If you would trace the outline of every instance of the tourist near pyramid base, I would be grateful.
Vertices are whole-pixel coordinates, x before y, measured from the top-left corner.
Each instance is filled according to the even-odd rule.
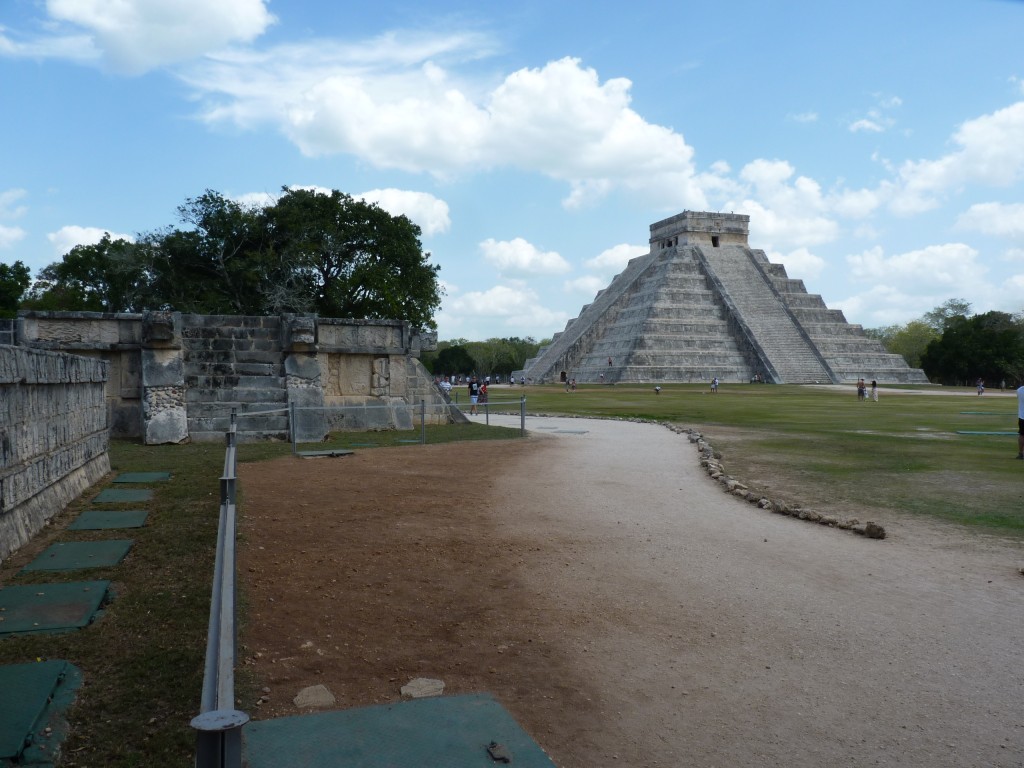
[[[544,348],[515,375],[539,384],[574,379],[579,383],[637,383],[708,382],[717,377],[722,383],[759,381],[792,384],[853,382],[860,378],[886,383],[928,383],[923,371],[909,367],[900,355],[887,353],[879,341],[867,337],[861,326],[848,323],[840,310],[830,310],[819,295],[808,293],[802,280],[789,278],[783,265],[770,263],[764,252],[748,247],[748,215],[686,211],[650,226],[650,253],[636,258]]]

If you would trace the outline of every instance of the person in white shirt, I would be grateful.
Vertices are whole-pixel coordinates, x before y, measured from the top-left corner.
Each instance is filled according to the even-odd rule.
[[[1017,389],[1018,409],[1018,455],[1015,457],[1020,460],[1024,460],[1024,384]]]

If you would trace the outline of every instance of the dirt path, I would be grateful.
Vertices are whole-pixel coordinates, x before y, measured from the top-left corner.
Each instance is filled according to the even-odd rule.
[[[934,524],[900,521],[881,542],[763,512],[727,496],[701,472],[687,439],[658,426],[576,419],[532,419],[531,428],[553,436],[524,441],[381,449],[337,460],[287,460],[243,467],[243,570],[251,603],[249,627],[242,641],[270,695],[259,716],[295,713],[291,699],[301,686],[324,682],[346,707],[397,699],[400,685],[417,676],[441,677],[450,693],[489,690],[500,699],[561,766],[867,766],[1024,766],[1024,579],[1016,572],[1024,559],[1021,546]]]

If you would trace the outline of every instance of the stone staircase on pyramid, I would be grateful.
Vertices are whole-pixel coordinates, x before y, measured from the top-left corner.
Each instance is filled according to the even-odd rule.
[[[515,375],[527,377],[537,384],[574,377],[579,383],[658,382],[749,381],[757,374],[775,383],[837,383],[862,378],[901,383],[928,383],[922,371],[908,367],[902,357],[885,352],[878,341],[867,338],[860,326],[848,324],[840,311],[827,309],[820,296],[808,294],[802,281],[790,279],[782,265],[771,264],[763,252],[749,249],[747,242],[748,216],[686,212],[651,226],[651,252],[632,260],[592,302]]]

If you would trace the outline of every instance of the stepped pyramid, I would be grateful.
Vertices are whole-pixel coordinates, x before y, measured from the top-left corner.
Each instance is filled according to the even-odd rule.
[[[843,383],[862,378],[887,383],[928,383],[923,371],[910,368],[901,356],[886,352],[879,341],[866,337],[861,326],[849,324],[840,310],[829,310],[819,295],[807,293],[802,280],[790,279],[782,265],[770,263],[764,252],[748,248],[748,215],[686,211],[650,226],[650,253],[636,258],[601,293],[517,374],[542,383],[574,378],[579,382],[706,382],[717,376],[722,382],[749,382],[757,375],[772,383]]]

